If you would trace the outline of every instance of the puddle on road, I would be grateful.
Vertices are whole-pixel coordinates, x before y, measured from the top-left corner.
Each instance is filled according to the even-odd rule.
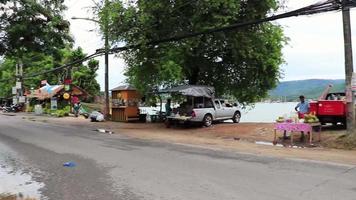
[[[44,185],[43,183],[35,182],[31,174],[27,172],[24,172],[24,169],[21,169],[21,166],[16,166],[21,164],[16,162],[18,158],[15,152],[11,151],[9,147],[0,142],[0,198],[2,194],[16,194],[23,197],[28,198],[43,199],[40,190]]]

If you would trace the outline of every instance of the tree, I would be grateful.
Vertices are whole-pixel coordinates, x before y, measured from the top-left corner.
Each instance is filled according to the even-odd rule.
[[[69,34],[69,22],[63,19],[63,12],[66,8],[63,0],[0,0],[0,56],[2,56],[4,62],[0,63],[0,96],[7,97],[11,95],[11,88],[14,84],[16,80],[6,81],[1,80],[14,78],[16,65],[21,62],[23,65],[25,76],[42,71],[48,70],[71,62],[80,58],[86,57],[81,48],[72,50],[72,39]],[[68,76],[75,77],[74,83],[86,90],[92,95],[97,95],[100,89],[99,85],[95,79],[98,63],[94,60],[90,60],[87,65],[81,64],[75,65],[70,68],[30,78],[25,80],[24,85],[25,89],[38,88],[40,81],[45,79],[51,84],[59,84]]]
[[[78,86],[84,89],[90,94],[93,96],[98,95],[99,95],[100,90],[100,86],[96,80],[96,75],[97,77],[96,71],[98,70],[99,66],[99,61],[95,60],[90,60],[86,66],[83,65],[78,68],[79,69],[75,71],[73,75],[73,83]]]
[[[63,1],[64,0],[0,0],[0,55],[5,55],[21,57],[22,54],[30,52],[46,53],[54,56],[58,58],[60,49],[64,48],[72,39],[69,34],[69,22],[63,19],[62,12],[65,8]]]
[[[133,44],[143,44],[138,48],[129,50],[121,53],[127,64],[126,74],[129,82],[133,84],[142,91],[147,91],[153,88],[162,87],[183,83],[211,85],[215,87],[218,95],[231,95],[235,97],[241,102],[254,102],[266,96],[268,90],[275,87],[280,77],[280,71],[279,67],[283,62],[281,51],[286,39],[280,26],[272,23],[267,23],[251,26],[241,29],[208,34],[175,42],[165,43],[153,46],[145,45],[147,42],[223,26],[239,22],[244,22],[264,18],[273,11],[277,10],[280,5],[277,0],[246,1],[242,0],[200,0],[194,1],[176,0],[172,1],[158,0],[145,1],[139,0],[135,3],[123,5],[120,0],[112,0],[109,6],[110,39],[113,44],[123,42],[128,45]]]

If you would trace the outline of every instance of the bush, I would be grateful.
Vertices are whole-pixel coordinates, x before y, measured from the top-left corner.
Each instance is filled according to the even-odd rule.
[[[64,117],[66,112],[63,110],[55,110],[57,111],[52,111],[51,114],[52,116],[59,117]]]
[[[71,107],[69,106],[65,106],[62,110],[66,113],[70,113]]]
[[[28,105],[26,108],[26,112],[34,112],[34,106],[32,106]]]
[[[44,114],[51,114],[51,110],[48,108],[44,108],[43,111]]]

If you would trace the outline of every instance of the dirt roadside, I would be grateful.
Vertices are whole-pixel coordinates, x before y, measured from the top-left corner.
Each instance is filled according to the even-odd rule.
[[[161,141],[179,144],[198,146],[204,148],[233,151],[286,158],[299,159],[303,159],[336,163],[356,165],[356,150],[347,150],[328,148],[327,144],[335,140],[340,136],[345,134],[344,131],[331,129],[322,132],[321,137],[322,143],[315,143],[316,147],[303,147],[300,143],[298,148],[294,148],[279,146],[274,146],[268,145],[273,139],[273,124],[269,123],[242,123],[238,124],[228,123],[224,123],[216,124],[208,128],[195,127],[191,128],[177,127],[167,129],[162,123],[129,123],[105,122],[93,123],[86,119],[69,117],[63,118],[56,118],[39,116],[25,115],[21,118],[31,121],[83,127],[83,126],[95,129],[103,129],[112,131],[116,134],[119,134],[134,138],[149,140]],[[256,144],[256,141],[267,142],[266,145]]]

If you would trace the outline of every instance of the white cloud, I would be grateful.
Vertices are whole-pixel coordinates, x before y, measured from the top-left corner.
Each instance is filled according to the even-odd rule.
[[[305,17],[294,17],[277,21],[277,23],[281,24],[284,28],[286,36],[290,38],[289,45],[283,49],[284,56],[287,64],[282,66],[285,75],[283,80],[293,80],[311,78],[344,78],[344,58],[342,20],[341,12],[331,12]],[[71,20],[70,18],[74,16],[79,17],[93,17],[91,13],[86,8],[94,5],[92,0],[66,0],[65,2],[68,7],[66,13],[66,17],[71,23],[71,32],[75,39],[75,45],[83,48],[86,53],[93,53],[96,49],[104,47],[96,24],[92,22],[80,20]],[[123,74],[125,64],[123,60],[110,55],[110,89],[124,82],[125,78]],[[314,3],[319,2],[319,0],[288,0],[286,10],[293,10]],[[354,59],[356,64],[356,9],[352,9],[351,16],[353,30],[354,52]],[[98,80],[103,91],[104,85],[104,59],[99,57],[100,65]],[[93,29],[97,31],[89,31]]]
[[[286,36],[290,38],[290,44],[283,49],[283,51],[287,64],[282,67],[286,77],[282,80],[293,80],[311,78],[344,78],[345,74],[344,67],[344,54],[343,37],[342,16],[341,12],[329,12],[310,16],[296,17],[280,20],[279,23],[283,25]],[[311,0],[291,0],[288,2],[289,10],[299,8],[319,1]],[[352,35],[353,41],[356,41],[356,20],[356,12],[354,8],[351,12],[351,25],[353,28],[353,33]],[[354,58],[356,58],[356,47],[354,43]]]

